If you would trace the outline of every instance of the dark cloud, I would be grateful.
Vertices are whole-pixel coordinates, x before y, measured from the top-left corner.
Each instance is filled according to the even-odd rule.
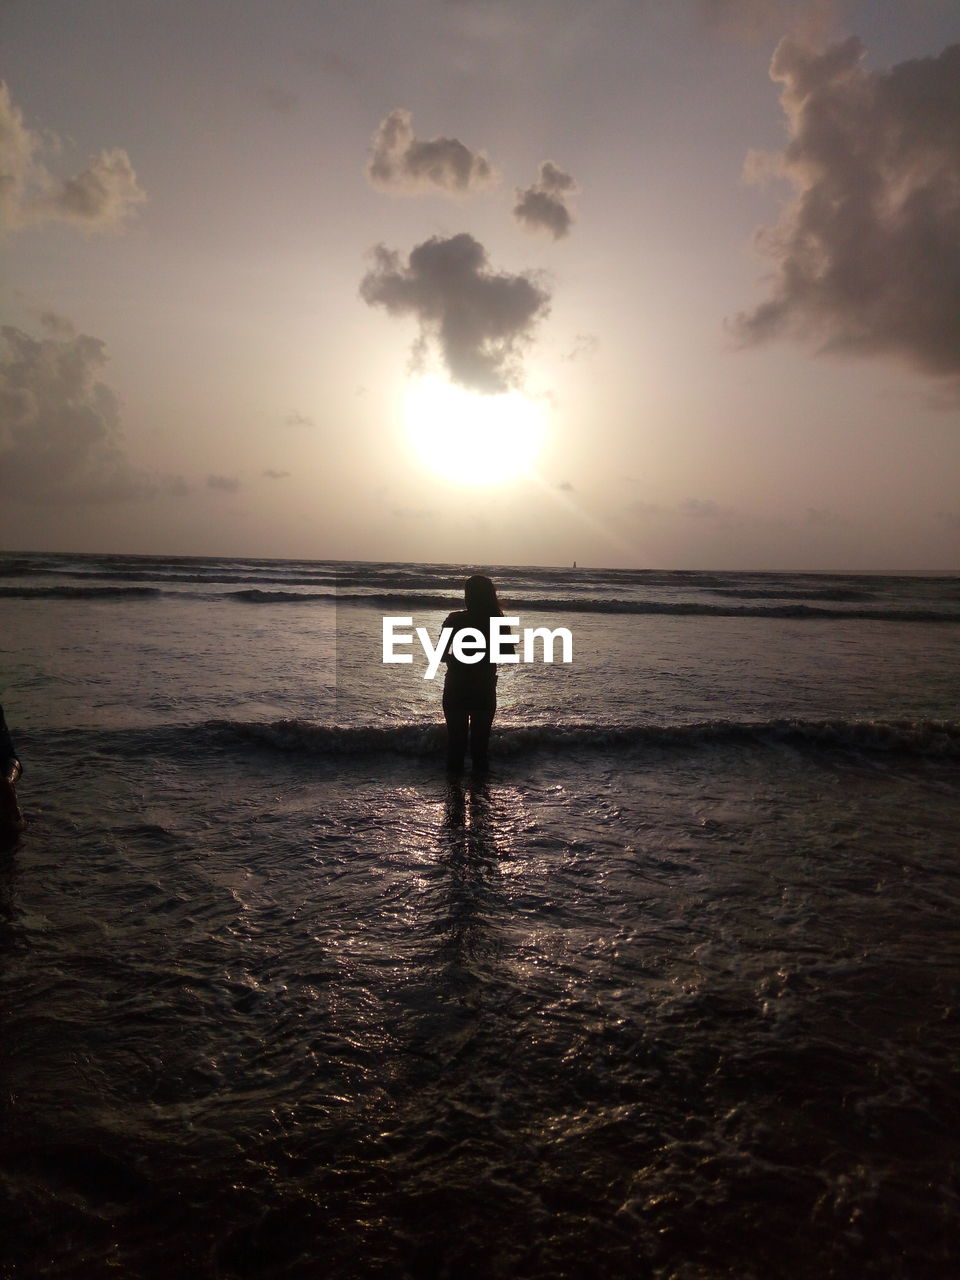
[[[126,501],[186,493],[187,487],[180,477],[153,477],[130,466],[123,451],[117,399],[112,390],[97,378],[106,361],[105,343],[88,335],[36,339],[10,326],[0,329],[0,493],[4,499],[30,503],[90,503]]]
[[[216,474],[209,474],[206,478],[206,484],[208,488],[227,493],[236,493],[240,487],[240,480],[236,477],[227,476]]]
[[[545,230],[557,240],[569,234],[573,218],[565,200],[570,196],[577,193],[579,189],[572,175],[561,170],[550,160],[541,163],[537,181],[527,189],[517,189],[517,202],[513,211],[515,218],[530,230]]]
[[[274,480],[278,480],[290,477],[291,473],[288,471],[269,468],[263,470],[262,474],[263,476]]]
[[[0,82],[0,229],[15,229],[50,221],[70,222],[90,230],[103,230],[118,226],[145,197],[126,152],[118,148],[101,151],[81,173],[65,180],[56,178],[48,169],[41,156],[45,141],[27,128],[4,83]]]
[[[550,296],[532,276],[491,272],[484,247],[468,234],[462,233],[447,239],[435,237],[415,247],[405,265],[398,254],[380,245],[374,252],[374,266],[362,280],[359,293],[370,306],[382,306],[390,315],[415,317],[421,329],[413,353],[416,366],[421,368],[427,350],[431,345],[438,351],[452,379],[464,387],[487,393],[501,392],[520,381],[520,351],[530,338],[537,321],[548,312]]]
[[[755,310],[738,317],[734,328],[744,341],[754,343],[788,334],[816,340],[823,351],[857,355],[892,354],[926,373],[948,377],[960,388],[960,45],[951,46],[938,56],[911,60],[875,73],[862,67],[863,45],[853,37],[819,51],[791,39],[782,40],[772,60],[771,76],[783,85],[781,100],[789,121],[790,141],[779,157],[751,157],[752,170],[776,171],[795,184],[796,198],[775,227],[760,232],[760,247],[777,265],[770,297]]]
[[[39,317],[41,326],[51,335],[59,337],[73,337],[77,331],[70,320],[48,310],[42,312]]]
[[[255,99],[260,105],[277,114],[284,116],[290,116],[299,108],[300,100],[298,95],[279,86],[264,84],[257,87],[254,92]]]
[[[373,136],[367,174],[372,184],[385,191],[397,194],[418,194],[426,190],[437,190],[449,195],[460,196],[496,184],[497,175],[483,152],[474,152],[456,138],[438,137],[428,141],[417,139],[413,131],[411,113],[400,108],[391,112],[381,123]]]

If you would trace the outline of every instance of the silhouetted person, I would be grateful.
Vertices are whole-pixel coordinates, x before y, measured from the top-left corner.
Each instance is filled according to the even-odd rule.
[[[15,784],[21,773],[21,766],[4,718],[2,706],[0,706],[0,835],[8,835],[22,830],[24,822],[17,798]]]
[[[442,703],[448,732],[447,766],[452,772],[463,768],[468,741],[473,768],[479,770],[487,767],[489,737],[496,710],[497,664],[490,661],[490,618],[503,616],[493,582],[485,575],[474,575],[465,582],[465,610],[450,613],[442,625],[453,629],[442,661],[447,664]],[[474,628],[486,636],[486,649],[480,661],[470,664],[462,663],[451,650],[456,634],[468,628]],[[502,645],[508,652],[512,646]]]

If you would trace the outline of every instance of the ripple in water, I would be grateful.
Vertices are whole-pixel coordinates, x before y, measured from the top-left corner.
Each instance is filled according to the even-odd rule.
[[[956,786],[948,761],[920,758],[910,764],[773,742],[649,744],[627,756],[573,751],[505,762],[487,783],[446,785],[430,758],[365,756],[349,764],[249,745],[183,760],[162,752],[66,767],[70,745],[52,749],[34,768],[36,795],[50,796],[3,873],[5,1181],[14,1257],[36,1275],[385,1276],[947,1276],[955,1247],[954,1127],[958,1090]]]

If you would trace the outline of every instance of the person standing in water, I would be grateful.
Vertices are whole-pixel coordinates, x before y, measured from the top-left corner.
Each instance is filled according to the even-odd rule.
[[[447,765],[449,772],[463,769],[468,742],[474,771],[487,768],[489,736],[496,709],[497,665],[490,660],[490,618],[504,616],[491,578],[478,574],[469,578],[465,584],[465,609],[450,613],[441,626],[452,630],[442,660],[446,665],[442,705],[447,728]],[[472,627],[486,636],[486,649],[480,661],[470,664],[462,663],[451,650],[456,633]],[[502,649],[509,651],[510,645],[501,645]]]
[[[21,773],[21,766],[4,719],[2,706],[0,706],[0,835],[7,835],[21,831],[25,823],[18,803],[15,785]]]

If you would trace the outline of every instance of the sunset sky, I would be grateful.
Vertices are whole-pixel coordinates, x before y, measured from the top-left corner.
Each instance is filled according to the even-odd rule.
[[[828,5],[773,0],[249,0],[7,0],[0,8],[0,321],[0,549],[679,568],[957,570],[960,537],[960,13],[955,0],[879,0]]]

